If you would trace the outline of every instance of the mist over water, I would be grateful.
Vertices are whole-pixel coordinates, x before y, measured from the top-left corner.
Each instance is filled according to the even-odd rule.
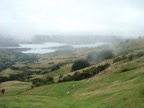
[[[62,43],[50,42],[52,43],[37,44],[20,44],[20,47],[17,48],[31,48],[29,49],[21,52],[26,53],[31,53],[38,54],[51,53],[56,51],[59,50],[59,47],[68,45],[63,43]],[[105,43],[93,43],[95,44],[90,44],[76,45],[71,45],[72,47],[76,49],[77,48],[92,48],[102,45],[107,44]]]

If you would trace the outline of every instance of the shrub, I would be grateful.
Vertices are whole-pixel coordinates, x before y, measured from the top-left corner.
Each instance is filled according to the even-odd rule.
[[[58,65],[54,65],[51,69],[51,71],[54,71],[60,69],[60,66]]]
[[[130,70],[127,68],[125,68],[121,70],[121,72],[125,72]]]
[[[40,78],[37,78],[32,80],[32,84],[37,87],[40,86],[44,85],[45,83],[46,85],[46,81],[45,80]]]
[[[49,84],[54,83],[54,81],[53,77],[47,76],[46,78],[46,82]]]
[[[10,69],[15,70],[20,70],[20,68],[19,67],[11,66]]]
[[[72,76],[70,75],[64,77],[57,82],[60,82],[73,81],[83,80],[84,79],[89,78],[95,75],[96,74],[97,74],[102,71],[106,69],[108,67],[109,67],[110,64],[106,63],[106,64],[98,66],[99,67],[93,67],[89,69],[87,69],[80,73],[81,72],[75,72]]]
[[[140,57],[144,56],[144,52],[140,52],[135,55],[136,57]]]
[[[131,61],[133,58],[133,54],[132,54],[128,56],[129,60]]]
[[[1,92],[1,94],[4,94],[5,93],[5,89],[2,89]]]
[[[72,64],[72,68],[71,71],[75,71],[86,67],[90,66],[89,62],[87,60],[83,60],[82,59],[75,61],[73,65]]]
[[[74,80],[73,76],[69,75],[66,76],[61,79],[63,80],[59,80],[59,82],[63,82],[72,81]]]
[[[125,57],[127,56],[120,56],[116,58],[113,60],[113,63],[119,62],[127,58]]]
[[[9,77],[5,76],[0,76],[0,84],[2,82],[9,81],[11,79]]]

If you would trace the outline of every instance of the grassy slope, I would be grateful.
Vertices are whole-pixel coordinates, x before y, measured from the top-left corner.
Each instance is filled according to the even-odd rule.
[[[25,90],[27,88],[31,85],[28,82],[27,86],[24,86],[26,88],[19,90],[18,84],[22,86],[20,82],[16,82],[19,83],[14,85],[9,86],[12,87],[17,87],[17,89],[10,91],[12,90],[7,91],[7,92],[4,96],[0,96],[0,107],[12,108],[16,107],[17,108],[40,108],[38,107],[45,108],[143,108],[144,106],[144,69],[143,65],[144,57],[139,58],[135,59],[132,61],[124,61],[113,64],[106,70],[103,72],[89,79],[81,81],[73,82],[62,83],[58,84],[48,85],[36,88],[32,90],[25,92]],[[122,68],[126,68],[125,67],[132,69],[126,72],[121,72]],[[6,86],[8,84],[1,84],[0,87],[5,85]],[[75,87],[72,86],[75,85]],[[69,94],[66,93],[69,92]],[[22,92],[17,92],[20,91]]]
[[[31,84],[29,83],[15,82],[14,84],[9,82],[7,82],[0,84],[0,88],[6,88],[6,93],[4,96],[0,95],[0,108],[40,108],[38,107],[45,108],[144,108],[144,66],[144,57],[139,57],[141,58],[136,58],[131,61],[126,60],[118,62],[114,64],[110,64],[112,65],[107,69],[101,73],[91,78],[85,80],[74,82],[69,82],[49,85],[38,87],[28,91],[25,90],[29,88],[30,88]],[[140,40],[139,39],[136,45],[134,41],[132,44],[136,46],[132,47],[132,46],[128,47],[131,51],[139,48],[139,45],[142,49],[143,41],[139,44]],[[129,69],[128,71],[124,72],[121,71],[125,68]],[[51,73],[53,77],[54,76],[58,74],[57,73]],[[130,43],[124,43],[126,47]],[[7,89],[7,85],[8,87],[10,89]],[[123,47],[123,45],[120,46]],[[75,87],[72,86],[74,85]]]

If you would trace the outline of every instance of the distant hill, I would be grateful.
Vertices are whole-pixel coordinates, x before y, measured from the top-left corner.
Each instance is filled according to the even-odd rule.
[[[69,44],[89,44],[99,42],[105,42],[107,43],[112,42],[125,40],[123,38],[115,36],[104,36],[88,35],[77,35],[71,36],[73,35],[65,36],[60,35],[54,36],[42,35],[39,35],[35,36],[32,42],[33,43],[40,43],[53,42],[57,42]]]
[[[0,47],[5,47],[14,46],[18,46],[18,42],[16,41],[17,40],[6,36],[5,37],[0,35]]]

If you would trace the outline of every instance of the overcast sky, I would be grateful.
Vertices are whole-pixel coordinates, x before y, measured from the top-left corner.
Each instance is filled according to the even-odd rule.
[[[60,34],[86,34],[107,35],[111,35],[132,36],[136,36],[143,35],[144,37],[144,0],[0,0],[0,34],[5,34],[13,36],[22,36],[29,37],[30,35],[45,34],[51,35]]]

